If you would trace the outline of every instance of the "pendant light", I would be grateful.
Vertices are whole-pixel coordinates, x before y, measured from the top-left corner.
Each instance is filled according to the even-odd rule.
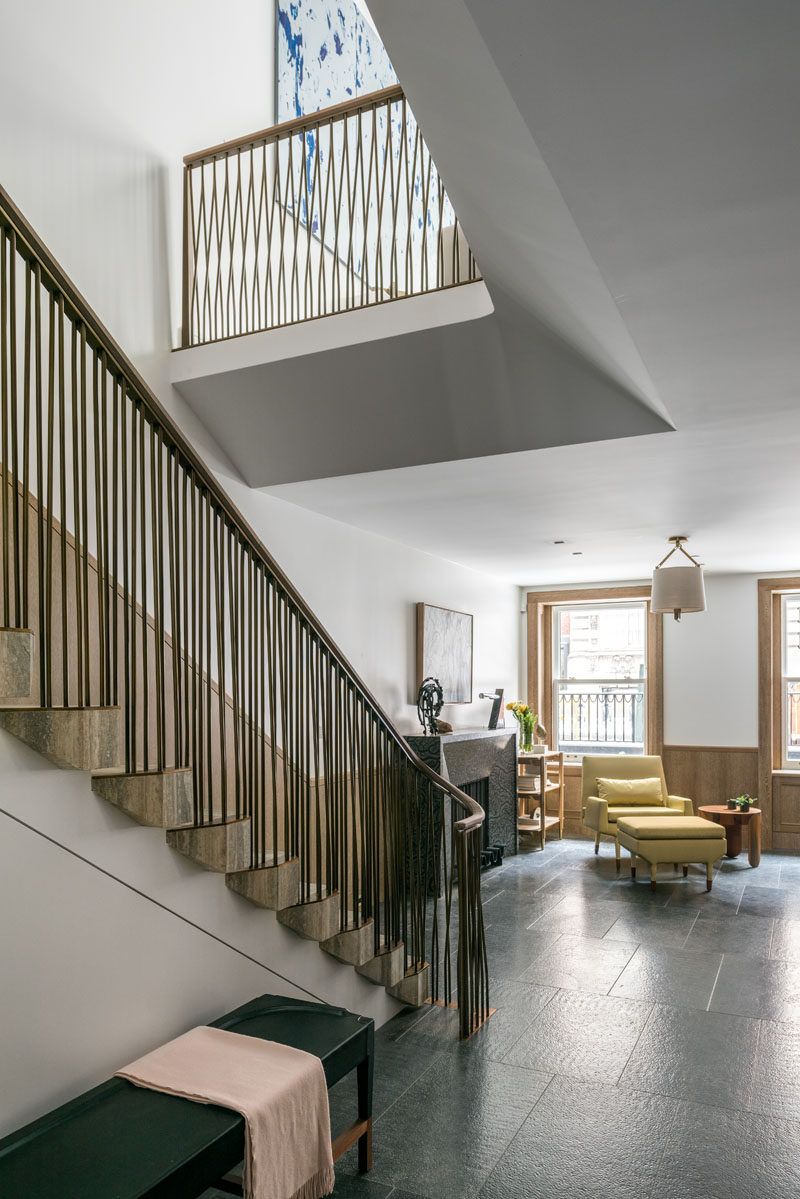
[[[668,539],[674,546],[655,568],[653,572],[651,592],[651,612],[656,613],[672,613],[676,621],[680,620],[682,612],[694,612],[705,611],[706,607],[703,573],[700,563],[687,552],[683,543],[687,540],[687,536],[673,536]],[[674,565],[668,568],[664,565],[673,554],[679,551],[692,565]]]

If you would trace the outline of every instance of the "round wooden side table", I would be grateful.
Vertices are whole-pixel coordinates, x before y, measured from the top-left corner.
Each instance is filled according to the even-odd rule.
[[[746,825],[748,832],[748,859],[751,867],[757,867],[760,861],[761,849],[761,809],[752,806],[747,812],[729,809],[724,805],[709,805],[699,807],[699,814],[704,818],[725,826],[727,846],[726,856],[732,859],[738,856],[742,848],[742,830]]]

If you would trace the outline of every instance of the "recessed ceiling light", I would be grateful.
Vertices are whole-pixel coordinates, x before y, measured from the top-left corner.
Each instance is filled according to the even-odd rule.
[[[572,554],[574,556],[582,556],[582,551],[573,551]]]
[[[561,545],[565,544],[565,540],[554,540],[553,543],[555,545]]]

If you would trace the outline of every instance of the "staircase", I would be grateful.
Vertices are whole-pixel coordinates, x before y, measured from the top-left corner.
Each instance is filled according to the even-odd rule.
[[[276,912],[279,922],[403,1002],[458,1004],[460,1036],[469,1036],[488,1014],[488,976],[480,897],[481,807],[417,759],[343,655],[4,191],[0,193],[0,726],[61,767],[90,771],[92,791],[141,824],[163,828],[169,847],[222,876],[228,888],[257,906]]]

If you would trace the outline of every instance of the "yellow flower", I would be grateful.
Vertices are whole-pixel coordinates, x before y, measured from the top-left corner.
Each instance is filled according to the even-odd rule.
[[[506,704],[506,710],[513,710],[514,706],[514,704],[510,702]]]

